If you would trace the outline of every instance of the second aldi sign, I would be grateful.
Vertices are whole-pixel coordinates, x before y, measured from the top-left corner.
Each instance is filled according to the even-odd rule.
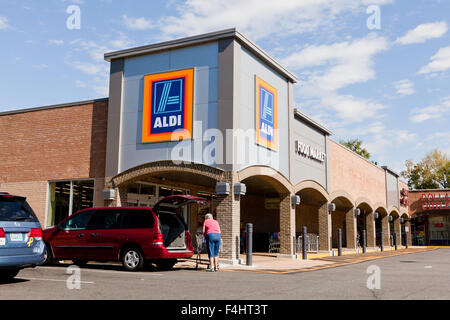
[[[256,143],[273,150],[277,150],[277,90],[261,79],[257,76],[255,77],[256,89]]]
[[[142,142],[176,141],[180,139],[192,139],[193,96],[193,69],[182,70],[146,75],[144,79],[143,125],[142,130]]]

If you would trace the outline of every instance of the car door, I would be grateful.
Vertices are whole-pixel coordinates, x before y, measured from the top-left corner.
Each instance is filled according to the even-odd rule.
[[[76,259],[84,259],[86,244],[86,228],[95,210],[87,210],[76,213],[58,225],[58,232],[52,237],[52,245],[55,257],[55,258]]]
[[[191,203],[195,203],[204,205],[208,204],[208,200],[204,198],[188,195],[173,195],[164,198],[157,202],[153,208],[154,211],[158,218],[161,232],[163,234],[164,246],[169,249],[182,249],[182,250],[191,245],[191,239],[186,222],[180,212],[181,209]]]
[[[124,209],[119,208],[113,208],[109,209],[98,209],[91,220],[86,231],[86,259],[93,260],[115,260],[118,256],[118,252],[120,251],[121,235],[120,226]]]

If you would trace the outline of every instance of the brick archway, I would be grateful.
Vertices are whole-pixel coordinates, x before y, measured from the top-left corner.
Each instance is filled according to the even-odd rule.
[[[269,250],[271,238],[275,233],[279,232],[279,239],[280,243],[279,252],[281,254],[291,255],[295,253],[295,243],[292,241],[295,236],[295,209],[291,202],[293,187],[289,180],[276,170],[267,166],[251,166],[237,172],[238,180],[247,185],[247,194],[241,198],[241,213],[240,220],[243,225],[250,222],[254,224],[254,233],[255,245],[258,244],[261,251]],[[264,202],[269,199],[273,200],[270,206],[275,206],[272,208]]]
[[[167,172],[172,172],[189,173],[206,177],[212,180],[219,181],[223,178],[224,172],[223,170],[202,164],[196,163],[183,163],[177,164],[172,161],[157,161],[143,164],[129,169],[111,178],[110,182],[112,187],[118,187],[123,184],[132,182],[142,176]]]

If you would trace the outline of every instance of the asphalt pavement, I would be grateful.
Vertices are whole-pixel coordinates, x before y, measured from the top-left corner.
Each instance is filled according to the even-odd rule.
[[[121,299],[180,299],[209,300],[213,299],[252,300],[283,300],[362,299],[366,300],[387,299],[450,299],[450,248],[393,256],[380,259],[305,272],[279,273],[281,274],[219,271],[211,273],[183,267],[163,272],[152,269],[140,272],[125,272],[120,266],[111,264],[90,264],[80,269],[72,269],[71,265],[46,266],[22,270],[13,282],[0,284],[0,300],[17,299],[80,299],[84,300]]]

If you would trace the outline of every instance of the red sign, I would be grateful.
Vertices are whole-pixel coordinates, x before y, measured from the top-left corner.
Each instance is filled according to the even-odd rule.
[[[450,196],[447,192],[446,194],[440,193],[434,193],[436,194],[430,193],[422,193],[422,200],[425,201],[443,201],[447,200],[450,201]]]
[[[450,202],[446,203],[447,202],[428,202],[422,204],[422,209],[425,210],[441,210],[450,209]]]

